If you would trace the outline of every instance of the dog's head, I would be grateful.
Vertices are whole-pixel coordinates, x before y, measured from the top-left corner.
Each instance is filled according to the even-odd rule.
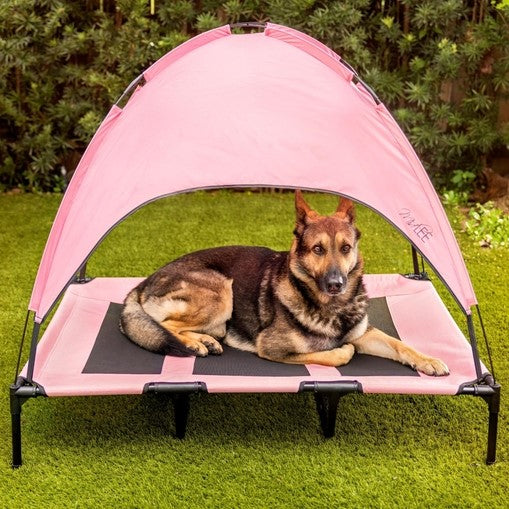
[[[296,226],[294,232],[294,239],[290,253],[290,268],[293,274],[319,296],[327,299],[345,294],[349,286],[349,277],[356,268],[355,275],[362,272],[362,261],[358,251],[359,231],[355,226],[355,214],[353,201],[345,198],[340,199],[337,209],[331,216],[323,216],[311,209],[304,199],[300,191],[296,191],[295,195],[296,217]]]

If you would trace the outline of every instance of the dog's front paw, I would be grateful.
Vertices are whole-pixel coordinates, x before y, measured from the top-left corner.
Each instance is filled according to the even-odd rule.
[[[439,359],[430,357],[425,357],[415,364],[415,369],[427,375],[432,376],[444,376],[449,374],[449,370],[447,366],[444,362]]]
[[[214,338],[210,336],[206,336],[204,335],[201,340],[202,343],[206,346],[209,353],[215,355],[219,355],[223,353],[223,349],[220,343]]]
[[[191,351],[193,355],[195,355],[199,357],[204,357],[208,355],[209,351],[206,345],[199,341],[193,341],[186,344],[187,348]]]
[[[340,366],[348,363],[351,359],[355,353],[355,349],[353,345],[349,343],[347,343],[338,348],[336,348],[330,351],[332,358],[332,365],[336,366]]]

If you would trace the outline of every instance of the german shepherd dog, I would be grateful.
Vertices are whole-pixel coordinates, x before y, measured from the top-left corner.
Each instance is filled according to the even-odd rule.
[[[340,366],[349,362],[355,351],[391,359],[407,365],[428,375],[448,375],[448,368],[442,361],[419,353],[402,342],[369,325],[367,313],[368,299],[363,283],[363,261],[358,248],[360,233],[356,227],[353,201],[343,198],[332,216],[322,216],[310,208],[299,191],[295,191],[296,225],[290,252],[277,252],[261,247],[230,246],[208,249],[188,254],[161,268],[138,285],[126,297],[120,320],[120,327],[123,333],[139,346],[157,353],[179,356],[221,354],[223,350],[219,340],[232,347],[252,352],[263,358],[284,363]]]

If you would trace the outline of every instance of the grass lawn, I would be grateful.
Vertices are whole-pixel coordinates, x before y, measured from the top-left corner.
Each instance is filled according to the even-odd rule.
[[[375,395],[349,395],[341,400],[335,438],[326,440],[321,437],[312,395],[259,394],[241,395],[199,395],[193,398],[186,440],[173,439],[172,408],[164,409],[150,396],[39,398],[23,406],[24,466],[17,470],[10,469],[10,428],[8,386],[13,381],[20,336],[35,274],[60,197],[52,195],[0,195],[0,278],[3,291],[0,295],[2,349],[0,355],[0,436],[0,507],[186,507],[250,508],[299,507],[459,507],[509,507],[509,471],[506,391],[509,386],[507,291],[509,287],[508,251],[481,250],[459,233],[459,239],[481,306],[492,349],[497,377],[503,387],[497,463],[488,467],[484,463],[486,449],[487,405],[478,398]],[[293,196],[289,194],[253,194],[222,191],[172,197],[144,207],[115,229],[90,259],[88,273],[95,276],[123,276],[146,275],[169,260],[191,250],[216,245],[239,244],[266,245],[275,249],[288,249],[293,227]],[[392,228],[370,211],[361,208],[357,211],[367,272],[411,272],[410,247]],[[324,195],[307,195],[311,204],[324,214],[334,211],[336,198]],[[462,327],[464,319],[452,300],[438,284],[438,288]],[[481,356],[487,364],[484,344],[480,344]],[[25,344],[23,362],[29,352]]]

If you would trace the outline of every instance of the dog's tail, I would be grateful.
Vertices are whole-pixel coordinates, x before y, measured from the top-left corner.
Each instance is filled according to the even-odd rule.
[[[126,297],[120,317],[119,327],[122,333],[139,346],[153,352],[165,355],[169,355],[183,357],[194,355],[194,352],[188,348],[172,334],[158,323],[149,315],[145,311],[140,303],[140,292],[136,286]]]

